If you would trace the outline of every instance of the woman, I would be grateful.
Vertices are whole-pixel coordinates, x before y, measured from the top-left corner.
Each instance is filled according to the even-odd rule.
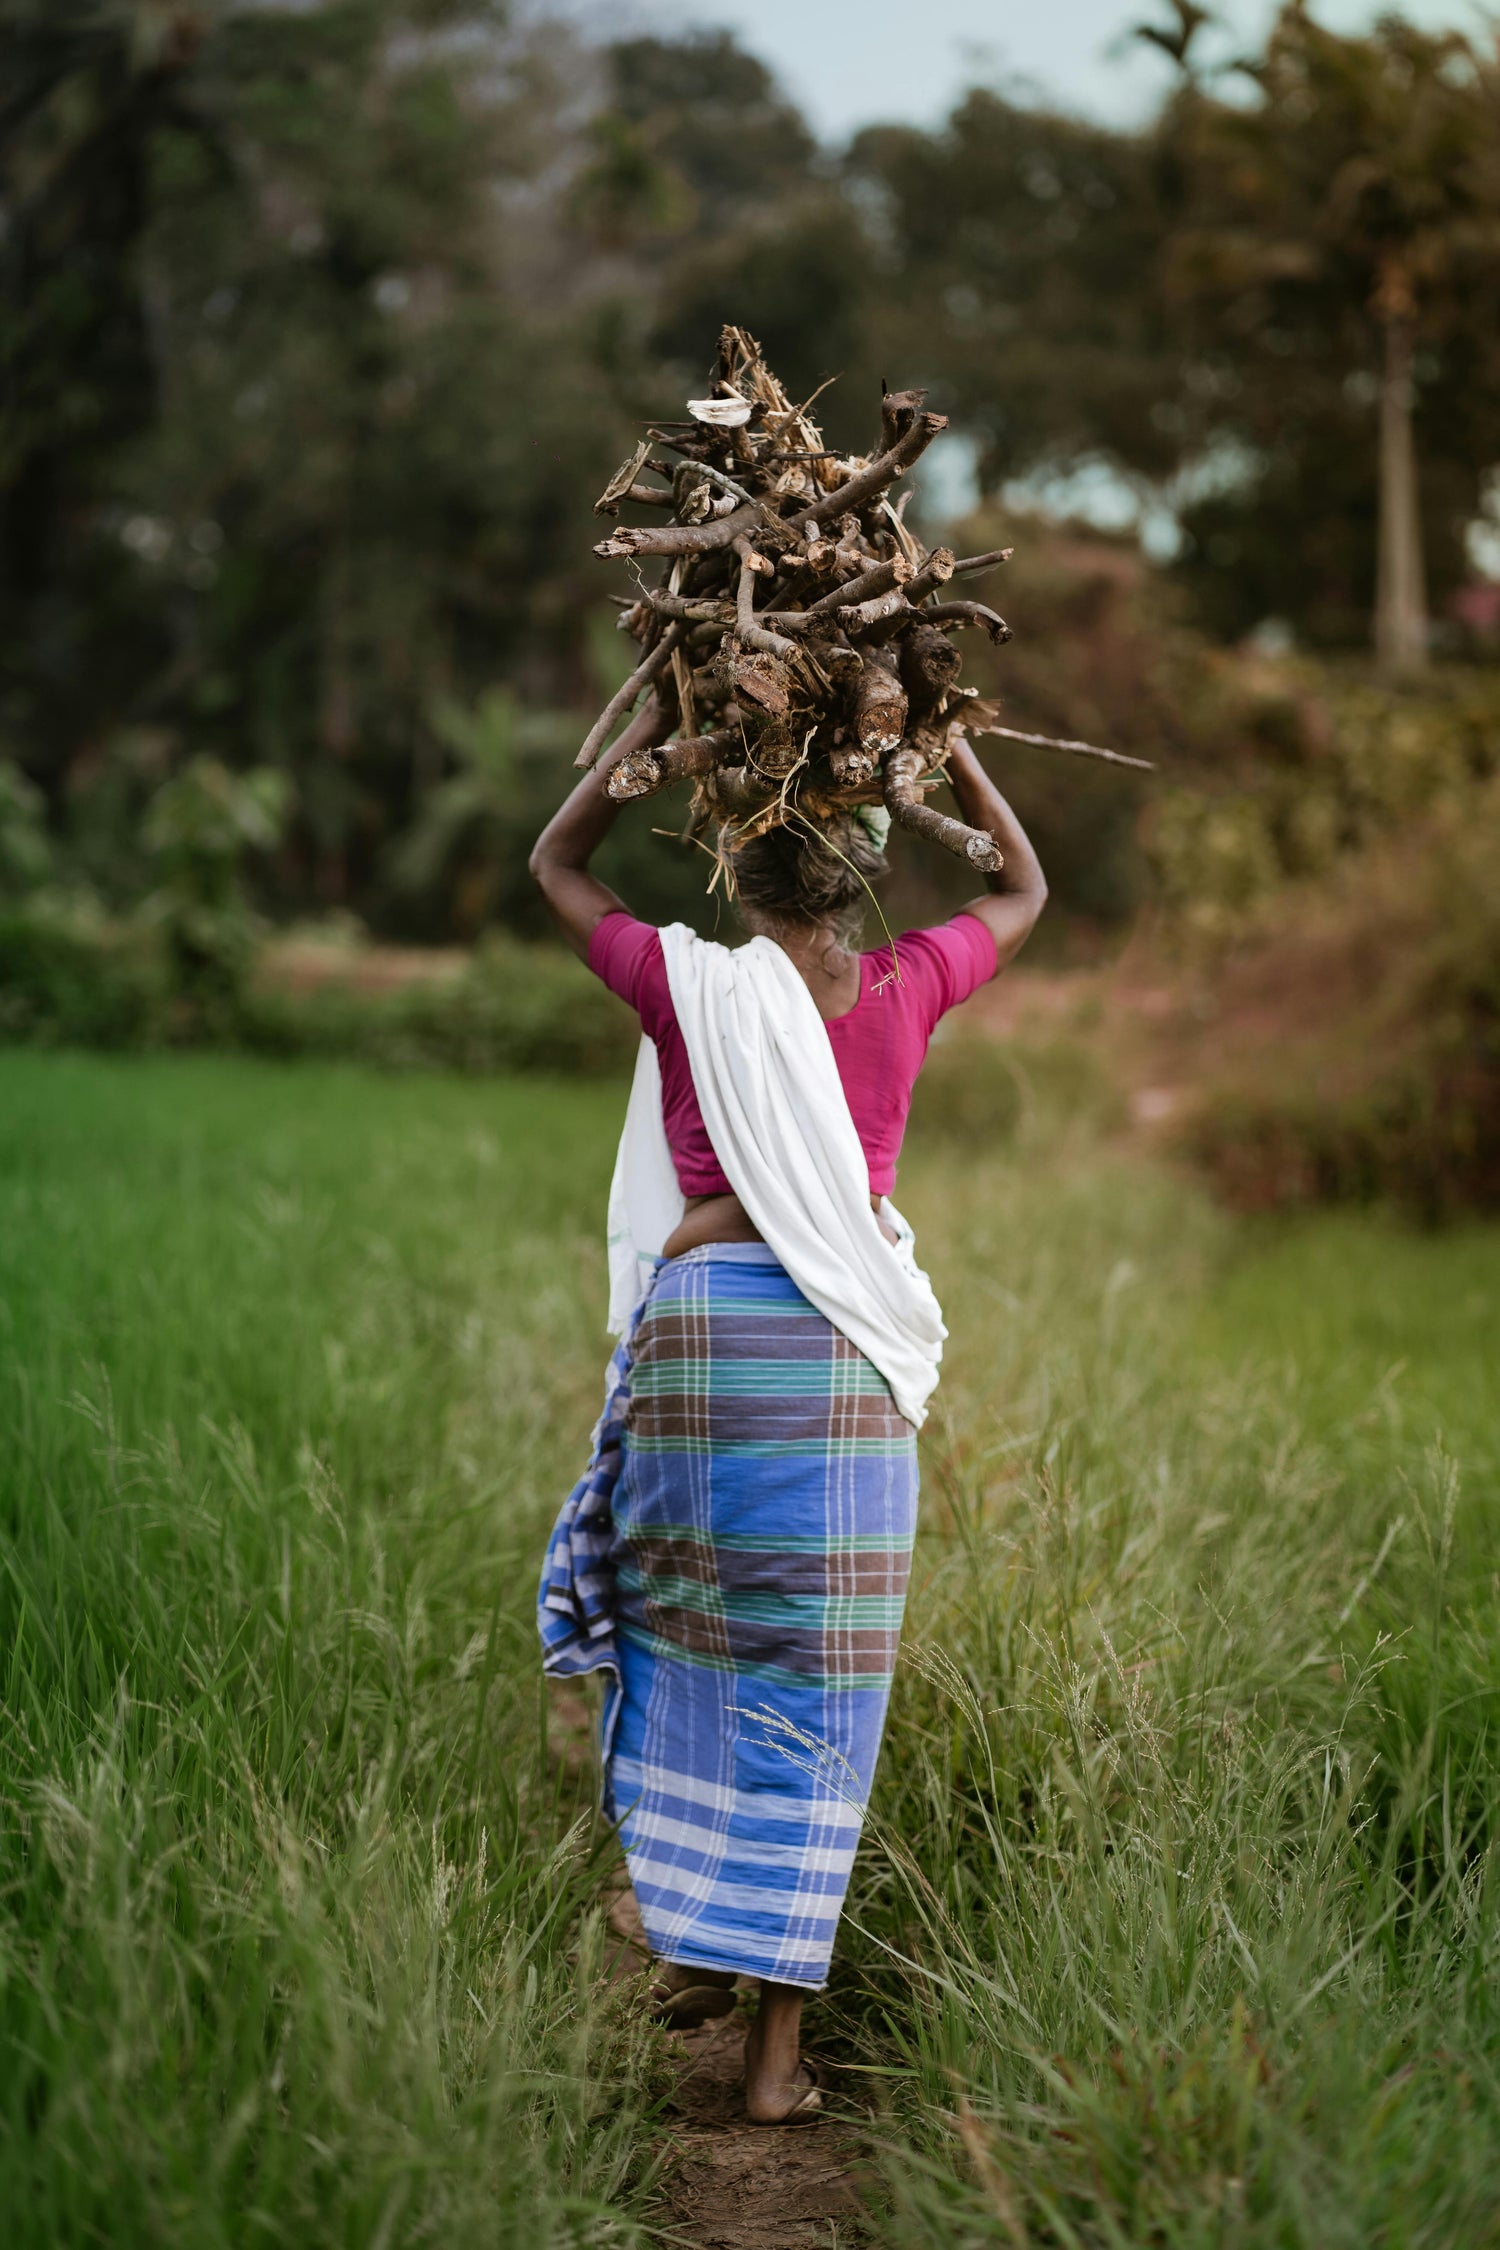
[[[801,2123],[821,2105],[814,2072],[798,2055],[803,1994],[822,1986],[879,1748],[904,1606],[917,1499],[915,1436],[944,1330],[888,1199],[915,1078],[935,1022],[1015,957],[1047,897],[1040,865],[1019,823],[964,742],[947,769],[963,818],[998,842],[1004,869],[948,923],[863,954],[854,950],[870,883],[886,865],[858,819],[821,835],[799,824],[774,827],[733,850],[736,906],[755,943],[736,954],[637,922],[588,867],[617,814],[598,772],[582,781],[538,840],[530,866],[567,941],[638,1014],[656,1052],[648,1085],[675,1171],[675,1214],[616,1362],[590,1470],[560,1520],[543,1583],[543,1641],[569,1621],[570,1650],[551,1669],[614,1668],[620,1681],[606,1726],[606,1804],[620,1824],[636,1895],[660,1970],[654,1996],[663,2018],[681,2027],[731,2010],[736,1977],[759,1977],[760,2005],[746,2042],[746,2110],[757,2124]],[[762,1017],[712,1002],[725,974],[759,953],[757,1006],[779,977],[765,1071],[783,1070],[782,1109],[833,1091],[802,1139],[800,1174],[820,1174],[824,1144],[852,1149],[861,1222],[899,1286],[898,1257],[932,1309],[931,1372],[924,1387],[854,1285],[841,1296],[815,1252],[794,1253],[757,1140],[774,1140],[780,1111],[734,1110],[735,1036],[760,1048]],[[818,1176],[796,1182],[803,1209],[833,1237],[841,1222]],[[706,1018],[690,979],[694,958],[716,971]]]

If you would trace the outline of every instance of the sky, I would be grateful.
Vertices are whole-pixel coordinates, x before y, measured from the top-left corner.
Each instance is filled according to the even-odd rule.
[[[1161,0],[724,0],[722,0],[576,0],[575,12],[617,35],[630,30],[678,33],[691,26],[726,27],[773,68],[823,138],[838,143],[870,120],[936,123],[967,84],[1028,82],[1035,97],[1113,122],[1128,122],[1149,110],[1170,78],[1171,65],[1128,35],[1136,20],[1169,20]],[[1272,0],[1215,0],[1226,29],[1212,36],[1224,56],[1255,36],[1274,12]],[[1407,0],[1398,11],[1427,26],[1478,30],[1484,19],[1474,0]],[[1315,0],[1313,14],[1335,29],[1360,29],[1391,7],[1368,0]]]

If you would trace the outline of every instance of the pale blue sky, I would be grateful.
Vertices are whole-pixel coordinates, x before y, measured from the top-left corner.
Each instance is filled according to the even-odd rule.
[[[575,0],[576,12],[614,30],[678,31],[689,25],[725,26],[773,67],[822,135],[835,142],[874,118],[933,123],[968,82],[1016,77],[1032,81],[1038,95],[1066,107],[1122,122],[1149,108],[1170,77],[1170,65],[1127,37],[1132,22],[1167,15],[1155,0],[731,0],[729,0]],[[1228,54],[1270,20],[1272,0],[1217,0],[1228,30],[1217,37],[1218,52]],[[1478,30],[1485,18],[1473,0],[1407,0],[1400,12],[1422,23]],[[1314,14],[1334,28],[1360,28],[1388,9],[1367,0],[1316,0]]]

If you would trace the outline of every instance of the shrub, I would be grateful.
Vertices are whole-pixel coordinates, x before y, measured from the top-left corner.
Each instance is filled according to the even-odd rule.
[[[957,1030],[934,1043],[915,1089],[911,1115],[912,1143],[975,1153],[1001,1146],[1054,1141],[1074,1127],[1106,1132],[1120,1122],[1121,1104],[1094,1044],[1066,1034],[1009,1036],[1003,1042],[982,1033]]]
[[[0,1043],[126,1047],[166,1044],[242,1047],[274,1056],[344,1058],[396,1070],[427,1068],[471,1075],[535,1071],[594,1076],[628,1069],[639,1035],[633,1016],[562,949],[492,937],[456,979],[371,995],[340,981],[306,993],[249,984],[205,1007],[198,993],[180,991],[159,938],[47,917],[35,910],[0,915]]]
[[[32,894],[46,882],[52,871],[52,852],[46,832],[43,796],[14,762],[0,757],[0,900],[14,903]]]
[[[237,1014],[237,1037],[252,1049],[282,1055],[339,1055],[397,1069],[437,1068],[471,1075],[519,1070],[594,1075],[625,1069],[634,1053],[639,1031],[631,1014],[571,955],[559,949],[496,936],[485,942],[462,975],[448,984],[425,984],[377,996],[359,994],[340,984],[301,994],[255,990],[244,998]]]
[[[1178,930],[1216,944],[1232,942],[1285,882],[1329,873],[1344,857],[1410,825],[1466,806],[1500,768],[1500,693],[1492,675],[1457,672],[1417,690],[1398,692],[1338,683],[1336,676],[1306,673],[1300,702],[1289,693],[1279,708],[1270,698],[1264,706],[1258,756],[1233,786],[1212,789],[1169,787],[1160,792],[1150,817],[1148,847],[1159,891]]]
[[[239,776],[214,757],[196,756],[157,792],[144,823],[143,838],[152,863],[156,886],[141,911],[161,932],[175,988],[189,1009],[218,1015],[234,1007],[253,955],[257,924],[244,891],[244,868],[248,855],[271,851],[280,836],[287,800],[285,777],[270,768]]]
[[[150,961],[140,951],[58,918],[17,909],[0,915],[0,1042],[126,1048],[148,1043],[161,1026],[165,997],[160,978],[152,975]]]
[[[1284,891],[1219,977],[1211,1023],[1214,1058],[1205,1091],[1183,1132],[1183,1144],[1228,1200],[1245,1209],[1387,1196],[1431,1219],[1465,1209],[1500,1209],[1500,889],[1493,878],[1500,835],[1500,784],[1495,783],[1348,861],[1333,879]]]

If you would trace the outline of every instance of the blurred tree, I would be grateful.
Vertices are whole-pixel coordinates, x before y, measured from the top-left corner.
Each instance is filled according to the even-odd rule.
[[[1459,33],[1427,33],[1392,15],[1365,37],[1343,37],[1318,26],[1299,0],[1280,11],[1261,57],[1237,65],[1255,89],[1249,104],[1213,97],[1192,77],[1165,110],[1155,137],[1159,176],[1175,182],[1184,209],[1167,244],[1162,277],[1165,306],[1178,313],[1189,358],[1178,413],[1186,442],[1243,464],[1238,510],[1258,544],[1278,543],[1283,577],[1296,584],[1295,549],[1311,518],[1336,507],[1355,534],[1368,540],[1371,484],[1378,488],[1377,651],[1388,670],[1421,665],[1428,641],[1418,450],[1433,464],[1432,516],[1445,580],[1461,566],[1461,529],[1478,511],[1481,476],[1495,456],[1494,415],[1500,404],[1500,71]],[[1181,62],[1190,70],[1192,25],[1186,22]],[[1213,522],[1212,500],[1194,530]]]
[[[870,231],[874,263],[870,348],[891,379],[931,384],[934,404],[955,412],[979,443],[978,473],[987,490],[1020,473],[1104,457],[1132,476],[1169,477],[1181,455],[1177,428],[1168,410],[1179,380],[1178,348],[1151,280],[1169,205],[1146,139],[1042,111],[979,89],[966,97],[939,132],[882,126],[860,133],[850,151],[847,180]]]
[[[862,359],[868,256],[860,222],[803,120],[762,63],[744,52],[729,34],[703,32],[677,40],[643,37],[615,42],[606,52],[609,104],[593,124],[602,154],[579,183],[582,205],[619,245],[629,239],[651,292],[647,342],[657,382],[699,383],[726,320],[749,326],[794,394],[805,398],[831,376],[853,375],[825,405],[835,442],[869,442],[868,371]]]
[[[981,486],[1098,463],[1176,513],[1186,535],[1179,569],[1204,623],[1232,636],[1275,614],[1314,644],[1347,644],[1365,635],[1382,551],[1382,648],[1393,663],[1423,649],[1422,577],[1439,597],[1459,583],[1500,408],[1500,70],[1469,41],[1389,19],[1358,39],[1323,31],[1297,3],[1282,9],[1259,56],[1239,65],[1249,101],[1214,91],[1197,69],[1202,8],[1179,0],[1166,27],[1142,27],[1182,65],[1183,81],[1158,118],[1139,132],[1111,131],[976,90],[937,133],[881,126],[855,139],[847,176],[873,246],[867,350],[910,380],[923,379],[977,440]]]
[[[433,709],[432,724],[450,754],[454,771],[425,794],[410,826],[398,836],[388,857],[387,878],[418,929],[428,933],[449,926],[462,938],[473,938],[488,922],[499,920],[514,928],[545,923],[525,864],[533,841],[553,808],[576,736],[565,712],[527,709],[511,690],[499,686],[486,691],[471,708],[444,698]]]
[[[146,818],[142,837],[152,862],[156,885],[144,908],[145,918],[163,932],[175,988],[194,1009],[213,1011],[233,1003],[249,964],[256,927],[244,886],[244,867],[248,855],[269,853],[277,842],[287,806],[285,776],[265,768],[240,777],[210,756],[196,757],[156,795]]]
[[[280,865],[284,890],[341,901],[366,889],[385,837],[443,770],[449,750],[427,721],[434,699],[507,666],[543,690],[575,629],[567,589],[587,568],[589,499],[623,447],[624,415],[587,343],[512,287],[501,191],[527,189],[568,150],[566,52],[531,47],[492,0],[333,0],[293,12],[235,3],[197,12],[123,0],[0,0],[0,27],[14,91],[3,181],[14,320],[7,339],[3,482],[8,555],[25,597],[6,606],[2,718],[26,764],[60,806],[66,778],[122,728],[149,726],[243,764],[268,760],[297,772],[300,815]]]
[[[150,425],[162,402],[144,250],[151,215],[151,149],[163,131],[200,145],[208,171],[222,161],[209,120],[193,99],[190,80],[206,26],[195,7],[102,0],[0,0],[0,285],[5,308],[0,348],[0,730],[38,772],[51,776],[112,703],[133,693],[136,667],[164,654],[164,623],[141,619],[130,596],[130,544],[102,531],[98,513],[122,444]]]
[[[785,97],[764,64],[744,51],[728,32],[698,32],[677,40],[644,36],[615,42],[606,52],[610,104],[594,122],[604,146],[616,152],[635,151],[634,165],[620,168],[620,180],[653,178],[669,188],[654,187],[641,208],[641,219],[664,232],[712,238],[738,223],[752,209],[806,184],[817,147],[801,115]],[[585,172],[582,188],[586,192],[592,176]]]
[[[53,856],[45,828],[42,795],[13,762],[0,760],[0,906],[12,906],[41,887],[52,871]]]

